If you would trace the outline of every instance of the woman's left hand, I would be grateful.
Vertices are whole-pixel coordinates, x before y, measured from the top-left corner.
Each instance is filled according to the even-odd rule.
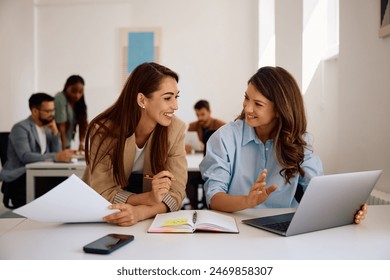
[[[261,204],[262,203],[268,198],[271,193],[277,189],[277,186],[273,185],[266,188],[266,181],[267,169],[264,169],[259,176],[253,185],[248,194],[246,197],[246,202],[247,208],[253,208],[257,205]]]
[[[117,209],[121,211],[106,216],[102,219],[108,223],[111,223],[116,224],[120,226],[130,226],[135,224],[141,220],[141,218],[137,210],[137,207],[129,204],[113,204],[109,206],[109,209]]]
[[[363,204],[360,209],[359,209],[355,215],[354,220],[355,224],[360,224],[361,221],[365,219],[367,212],[367,204]]]

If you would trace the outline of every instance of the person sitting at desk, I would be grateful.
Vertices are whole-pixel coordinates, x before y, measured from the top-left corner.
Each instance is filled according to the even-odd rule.
[[[210,137],[207,146],[207,152],[200,166],[202,176],[205,181],[204,187],[207,203],[211,209],[228,212],[233,212],[249,208],[296,208],[300,200],[299,194],[304,192],[312,177],[324,174],[321,160],[313,154],[310,138],[306,130],[307,123],[305,113],[303,98],[298,85],[290,73],[280,67],[261,67],[249,80],[243,103],[243,110],[236,120],[221,128]],[[365,204],[355,217],[355,222],[359,223],[364,218],[367,208]]]
[[[31,115],[26,119],[15,124],[12,128],[8,139],[7,160],[0,174],[1,180],[8,183],[7,191],[12,202],[13,208],[19,207],[26,204],[26,170],[25,165],[29,163],[48,160],[69,162],[74,154],[74,150],[62,150],[60,136],[54,118],[55,109],[54,98],[46,93],[34,93],[29,99],[29,107],[31,111]]]
[[[200,145],[204,155],[206,151],[205,146],[210,136],[219,128],[226,123],[218,119],[212,118],[211,113],[210,105],[208,101],[202,99],[195,103],[194,108],[198,120],[189,124],[188,131],[193,131],[197,132]],[[206,204],[204,194],[201,199],[203,200],[199,201],[198,194],[198,186],[203,185],[203,181],[200,174],[196,173],[192,173],[189,177],[186,189],[186,194],[189,201],[192,209],[199,209],[199,204],[201,201],[201,208],[205,208]],[[186,144],[186,152],[191,153],[193,149],[192,145]]]
[[[202,144],[203,149],[200,151],[204,151],[204,147],[208,139],[211,135],[214,132],[226,123],[218,119],[212,118],[211,114],[210,103],[206,100],[200,100],[194,104],[194,109],[198,120],[190,123],[187,131],[196,131],[198,135],[199,140]],[[186,149],[187,153],[190,153],[193,147],[186,145]]]
[[[129,226],[160,213],[179,210],[185,195],[185,187],[187,180],[187,165],[184,141],[186,125],[173,114],[178,108],[177,99],[179,95],[178,84],[178,75],[168,68],[156,63],[143,63],[134,69],[127,80],[117,101],[109,108],[92,120],[87,130],[85,150],[87,166],[82,179],[105,198],[112,203],[111,208],[121,211],[104,217],[105,221],[123,226]]]

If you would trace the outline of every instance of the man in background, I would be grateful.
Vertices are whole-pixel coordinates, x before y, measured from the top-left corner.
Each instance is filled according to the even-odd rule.
[[[200,100],[194,104],[194,109],[198,120],[189,124],[188,131],[196,131],[198,135],[199,140],[202,144],[201,147],[203,147],[203,156],[206,152],[206,145],[207,141],[212,134],[219,128],[225,124],[222,120],[216,119],[211,116],[211,111],[209,103],[207,100]],[[199,208],[198,188],[200,185],[203,189],[203,180],[200,174],[189,174],[188,180],[186,188],[186,195],[190,202],[191,208],[194,209],[202,208],[206,207],[204,192],[203,194],[201,205]],[[190,154],[193,149],[190,145],[186,145],[186,152]]]
[[[26,204],[26,170],[25,165],[29,163],[48,160],[64,162],[69,162],[74,154],[73,150],[62,150],[61,142],[59,132],[54,119],[55,106],[53,97],[45,93],[37,93],[30,96],[29,101],[29,106],[31,114],[28,118],[15,124],[12,128],[8,139],[7,156],[7,160],[0,173],[0,178],[7,187],[2,188],[5,197],[7,196],[13,202],[11,207],[8,202],[4,201],[6,207],[11,208],[16,208]]]
[[[196,131],[198,135],[199,140],[202,144],[203,150],[205,155],[205,146],[208,139],[211,135],[214,132],[226,123],[218,119],[212,118],[210,106],[208,100],[200,100],[194,105],[194,109],[198,120],[189,124],[188,131]],[[186,144],[186,149],[187,153],[191,152],[192,147]]]

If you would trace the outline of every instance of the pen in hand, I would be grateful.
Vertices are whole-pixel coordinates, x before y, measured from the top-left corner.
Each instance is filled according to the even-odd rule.
[[[154,177],[148,174],[147,173],[144,177],[144,179],[147,179],[152,180],[153,178]]]
[[[153,180],[153,176],[148,174],[147,173],[144,177],[144,179]],[[174,178],[175,177],[171,178],[167,176],[162,177],[164,178],[168,178],[172,180],[173,181],[177,180]]]

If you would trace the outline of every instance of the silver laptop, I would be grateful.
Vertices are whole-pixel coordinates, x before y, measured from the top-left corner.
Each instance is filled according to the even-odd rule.
[[[354,223],[354,215],[359,210],[360,206],[366,202],[371,192],[383,171],[381,170],[368,171],[318,176],[312,178],[304,194],[298,207],[295,212],[285,214],[242,220],[243,223],[249,225],[275,233],[285,236],[290,236],[315,231],[341,226]]]
[[[185,135],[185,144],[191,145],[194,150],[197,151],[202,151],[201,143],[199,139],[198,135],[196,131],[187,131]]]

